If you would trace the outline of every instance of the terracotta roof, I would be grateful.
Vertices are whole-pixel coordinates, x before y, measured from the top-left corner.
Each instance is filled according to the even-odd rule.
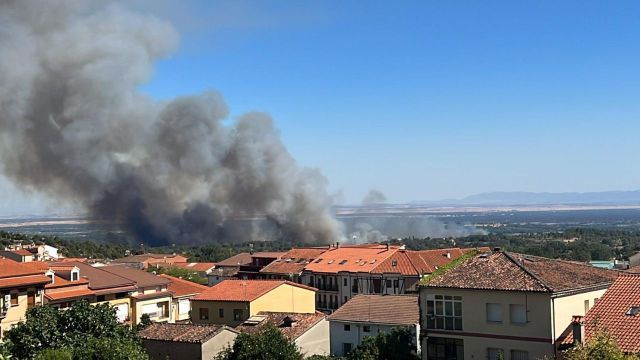
[[[163,263],[153,264],[161,267],[166,268],[175,267],[188,270],[199,272],[207,272],[215,267],[215,263],[207,262],[200,263],[194,262],[189,263]]]
[[[216,263],[214,264],[217,266],[231,266],[248,265],[252,263],[252,258],[251,254],[247,253],[240,253],[223,260]]]
[[[219,276],[220,275],[224,277],[232,277],[239,273],[240,267],[238,266],[221,266],[223,267],[218,267],[211,271],[208,275],[215,275]]]
[[[269,324],[279,329],[288,340],[293,341],[311,329],[319,322],[327,316],[320,312],[308,314],[297,313],[271,312],[261,311],[256,314],[240,325],[236,327],[237,331],[250,334],[255,333]]]
[[[42,274],[45,270],[40,269],[37,265],[32,265],[32,263],[40,263],[38,262],[20,263],[9,259],[0,257],[0,278],[12,277],[17,276],[25,275]]]
[[[22,256],[32,256],[33,254],[31,252],[24,249],[18,249],[16,250],[12,250],[13,253]]]
[[[68,299],[74,299],[80,297],[91,296],[96,294],[88,289],[75,289],[77,290],[72,290],[56,292],[52,293],[46,293],[45,296],[47,298],[54,301]]]
[[[169,283],[169,280],[145,271],[124,266],[116,265],[111,265],[99,268],[105,271],[119,276],[134,282],[138,287],[150,287],[154,286],[165,285]]]
[[[133,255],[131,256],[115,259],[111,262],[116,263],[123,263],[142,262],[151,259],[162,259],[167,258],[169,259],[177,257],[185,257],[184,255],[178,254],[163,254],[147,253],[145,254]]]
[[[168,289],[173,295],[175,297],[180,297],[190,295],[198,294],[205,290],[209,288],[209,287],[186,280],[163,274],[158,275],[169,280]]]
[[[76,258],[68,258],[64,257],[66,258],[59,258],[54,261],[60,263],[69,262],[86,262],[87,260],[87,258],[80,257]]]
[[[307,271],[326,273],[351,272],[369,272],[375,268],[382,262],[397,252],[399,248],[391,245],[388,249],[386,245],[374,245],[365,247],[355,246],[345,246],[328,250],[304,268]]]
[[[252,255],[253,258],[272,258],[276,259],[279,258],[287,252],[257,252]]]
[[[54,275],[54,280],[53,284],[48,284],[44,287],[47,289],[50,289],[63,287],[81,285],[85,285],[89,283],[89,280],[85,278],[81,278],[76,281],[73,281],[73,282],[56,275]]]
[[[215,336],[224,329],[236,332],[236,331],[225,326],[219,325],[205,325],[183,324],[153,323],[138,333],[138,336],[142,339],[162,341],[167,341],[193,343],[203,343]]]
[[[211,301],[252,301],[282,285],[288,285],[316,291],[314,288],[284,280],[224,280],[194,297],[192,300]]]
[[[628,273],[636,274],[640,274],[640,266],[634,266],[636,267],[632,267],[625,271]]]
[[[465,261],[441,275],[429,280],[425,286],[432,287],[440,287],[474,289],[544,292],[558,292],[610,285],[617,276],[619,272],[593,267],[586,264],[506,252],[494,252],[477,255]]]
[[[162,291],[160,292],[156,292],[144,294],[140,294],[131,296],[131,298],[134,298],[138,300],[153,299],[170,296],[172,296],[172,293],[168,291]]]
[[[613,336],[621,350],[626,353],[640,353],[640,312],[634,315],[627,315],[627,312],[633,307],[640,307],[640,274],[622,274],[617,278],[613,284],[588,312],[584,318],[585,333],[587,341],[591,339],[597,331],[605,330]],[[573,343],[573,338],[570,325],[567,337],[560,341],[564,344],[569,344]]]
[[[259,271],[262,273],[277,274],[298,274],[302,272],[307,264],[328,250],[326,247],[324,248],[295,248],[285,253],[278,259],[272,262]]]
[[[329,320],[353,322],[364,322],[380,324],[403,325],[411,325],[419,323],[419,307],[418,296],[410,295],[357,295],[344,304],[329,316]]]
[[[100,290],[113,288],[124,291],[135,288],[135,282],[126,278],[104,270],[103,267],[93,267],[87,264],[79,262],[73,262],[73,265],[77,266],[80,270],[81,277],[89,279],[89,288],[93,290]]]
[[[50,278],[44,275],[28,275],[24,276],[19,276],[8,278],[0,278],[0,288],[7,288],[23,286],[32,285],[42,284],[46,284],[50,282]]]

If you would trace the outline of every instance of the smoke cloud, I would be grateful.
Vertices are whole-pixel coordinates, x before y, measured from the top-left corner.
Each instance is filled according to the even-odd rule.
[[[327,181],[318,171],[299,167],[282,143],[271,118],[265,113],[249,113],[225,126],[228,109],[221,95],[213,91],[199,95],[182,97],[166,102],[158,102],[140,93],[138,87],[150,78],[155,61],[169,54],[177,45],[178,36],[172,25],[154,17],[131,12],[115,4],[98,5],[80,1],[53,1],[5,0],[0,3],[0,154],[4,174],[23,190],[42,192],[53,198],[80,203],[96,218],[120,224],[140,241],[154,245],[174,243],[193,243],[258,239],[268,240],[269,229],[271,236],[313,242],[330,242],[341,236],[340,224],[330,213],[331,200],[326,191]],[[254,218],[266,218],[267,227],[255,224]]]
[[[379,190],[375,189],[371,189],[365,196],[362,201],[363,206],[364,205],[381,204],[386,202],[387,198],[384,194],[384,193]]]

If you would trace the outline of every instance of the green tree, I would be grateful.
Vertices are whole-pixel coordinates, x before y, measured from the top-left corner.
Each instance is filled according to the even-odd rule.
[[[50,306],[40,306],[32,308],[27,312],[26,321],[20,323],[5,333],[10,353],[19,359],[26,359],[33,358],[40,353],[52,349],[67,349],[72,352],[74,359],[118,359],[117,353],[111,353],[106,350],[116,351],[122,348],[132,352],[129,359],[148,359],[141,346],[135,332],[129,328],[117,322],[115,309],[107,304],[101,304],[94,306],[85,301],[75,303],[68,309],[60,311]],[[90,356],[85,356],[88,343],[94,349],[101,349]],[[99,347],[106,344],[109,346]]]
[[[388,333],[381,332],[376,337],[365,337],[361,345],[352,350],[347,356],[347,360],[408,360],[419,359],[416,353],[416,346],[414,342],[415,337],[409,328],[405,327],[398,327],[393,329]]]
[[[595,334],[594,339],[585,344],[579,344],[575,347],[567,352],[564,359],[569,360],[590,360],[594,359],[605,360],[639,360],[640,357],[636,355],[626,355],[621,351],[613,337],[607,331],[600,331]]]
[[[169,266],[167,267],[150,267],[148,271],[153,271],[159,274],[164,274],[179,278],[200,284],[207,284],[207,279],[199,275],[198,272],[174,266]]]
[[[291,342],[276,328],[272,326],[268,326],[263,329],[251,335],[245,333],[239,334],[233,345],[219,354],[216,360],[302,360],[304,357],[295,344]]]
[[[36,355],[35,360],[73,360],[73,352],[68,349],[45,349]]]

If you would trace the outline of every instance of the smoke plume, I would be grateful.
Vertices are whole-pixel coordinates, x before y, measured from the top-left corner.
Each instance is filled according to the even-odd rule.
[[[371,189],[365,196],[362,201],[362,204],[365,205],[381,204],[386,202],[387,198],[382,191],[375,189]]]
[[[64,201],[72,200],[81,204],[97,219],[119,223],[139,240],[151,244],[246,240],[259,238],[258,234],[264,234],[251,219],[267,218],[274,236],[312,242],[330,242],[340,236],[340,226],[330,212],[330,198],[326,192],[326,179],[317,171],[299,167],[282,143],[271,118],[263,113],[250,113],[240,117],[231,125],[223,124],[229,113],[221,94],[212,91],[199,95],[182,97],[166,102],[157,102],[139,92],[138,87],[150,78],[155,61],[169,54],[176,47],[178,35],[171,25],[157,18],[132,12],[113,4],[104,5],[79,1],[3,0],[0,5],[0,157],[5,176],[26,191],[38,191]]]

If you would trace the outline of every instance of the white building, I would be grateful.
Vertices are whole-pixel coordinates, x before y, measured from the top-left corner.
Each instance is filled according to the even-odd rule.
[[[330,342],[331,356],[344,356],[350,351],[361,344],[366,336],[375,336],[382,332],[387,333],[396,327],[408,327],[414,336],[414,342],[418,355],[420,351],[420,343],[419,306],[418,297],[414,295],[357,295],[328,317],[330,325]]]

